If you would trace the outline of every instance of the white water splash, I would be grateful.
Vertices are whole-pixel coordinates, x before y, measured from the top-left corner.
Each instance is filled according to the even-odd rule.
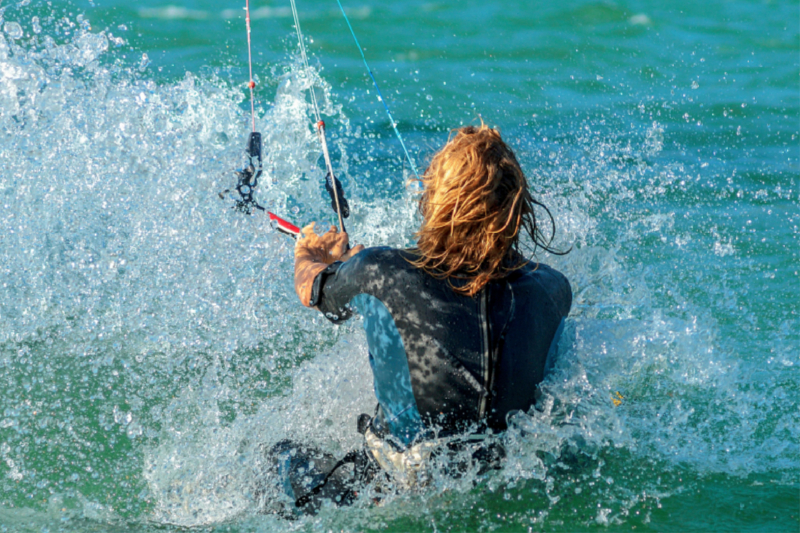
[[[372,508],[366,496],[353,508],[293,524],[256,516],[255,486],[263,480],[262,449],[286,436],[318,445],[338,455],[358,445],[354,417],[374,405],[363,337],[356,323],[337,329],[296,303],[291,284],[291,243],[270,230],[263,219],[235,214],[216,194],[236,183],[231,169],[241,164],[248,123],[239,90],[210,75],[187,74],[176,82],[154,82],[147,69],[119,64],[109,44],[122,45],[118,37],[77,24],[74,35],[57,41],[49,20],[29,44],[21,43],[15,26],[0,37],[0,126],[5,134],[0,152],[0,347],[0,376],[13,376],[0,423],[11,441],[1,449],[4,491],[39,501],[56,489],[81,496],[82,486],[43,459],[24,453],[41,442],[73,455],[92,487],[101,482],[120,500],[152,501],[152,513],[136,519],[186,526],[213,525],[236,519],[254,520],[262,530],[330,526],[349,519],[365,530],[371,524],[472,503],[472,490],[504,491],[509,498],[544,496],[531,523],[549,525],[547,515],[568,500],[566,488],[589,499],[593,524],[619,524],[627,511],[651,494],[659,498],[671,494],[657,480],[627,481],[628,470],[605,463],[621,452],[634,463],[659,462],[666,472],[688,467],[697,473],[743,475],[797,467],[796,348],[779,344],[765,346],[763,360],[743,360],[724,338],[729,331],[693,295],[695,284],[672,273],[689,269],[683,255],[702,248],[722,260],[738,257],[733,238],[700,225],[688,226],[662,203],[672,195],[691,195],[695,179],[680,165],[653,162],[664,149],[666,126],[655,122],[644,131],[607,136],[589,123],[564,143],[520,148],[537,196],[554,210],[563,246],[576,246],[567,257],[544,259],[568,275],[575,293],[574,311],[556,371],[544,384],[539,408],[515,416],[511,430],[502,439],[510,457],[502,470],[487,477],[434,478],[433,490],[389,498],[383,508]],[[298,72],[297,62],[287,61],[286,70],[269,75],[276,89],[258,120],[265,140],[267,174],[258,195],[263,204],[298,221],[331,219],[322,201],[318,155],[305,92],[311,83],[322,90],[325,114],[333,117],[341,134],[338,163],[348,179],[350,126],[318,72]],[[410,194],[400,201],[384,199],[385,182],[352,179],[347,190],[358,205],[351,227],[366,244],[407,245],[417,222]],[[102,505],[77,497],[80,513],[104,526],[117,520],[120,503]],[[729,307],[742,306],[736,274],[720,279],[720,302]],[[777,329],[787,339],[797,324],[787,319]],[[89,380],[84,396],[64,392]],[[128,461],[105,459],[118,448]],[[98,424],[95,434],[77,432]],[[130,489],[128,477],[142,483]]]

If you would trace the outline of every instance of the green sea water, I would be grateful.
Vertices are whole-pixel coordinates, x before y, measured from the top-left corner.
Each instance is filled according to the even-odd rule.
[[[365,495],[352,508],[325,508],[318,516],[289,521],[263,511],[263,500],[278,496],[261,451],[282,438],[302,439],[340,456],[359,444],[354,419],[375,406],[365,340],[358,321],[337,327],[298,304],[292,287],[292,244],[261,217],[237,214],[217,193],[235,185],[250,124],[244,3],[199,1],[25,0],[0,4],[0,531],[727,531],[799,531],[800,519],[800,4],[790,1],[667,2],[570,0],[563,2],[342,2],[416,165],[421,169],[455,126],[483,121],[499,128],[518,154],[536,196],[552,210],[556,224],[556,246],[573,249],[566,256],[538,256],[569,276],[576,297],[554,373],[543,384],[541,402],[500,437],[509,455],[501,471],[456,480],[434,473],[430,487],[373,503]],[[312,69],[302,69],[288,0],[251,4],[257,127],[264,135],[267,173],[257,193],[260,202],[297,223],[334,221],[326,202],[308,89],[314,85],[326,121],[334,163],[352,203],[352,240],[369,244],[409,245],[418,224],[410,169],[335,1],[297,0]]]

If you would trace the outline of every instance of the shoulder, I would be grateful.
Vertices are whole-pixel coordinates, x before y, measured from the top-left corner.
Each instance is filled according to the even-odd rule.
[[[345,265],[355,270],[373,271],[377,271],[381,269],[398,269],[415,268],[410,262],[415,257],[406,250],[402,250],[385,246],[379,246],[365,249],[348,260]]]
[[[409,255],[406,251],[384,246],[365,248],[339,267],[339,275],[358,280],[361,285],[376,280],[396,277],[406,271],[416,269],[410,262],[413,256]]]
[[[424,272],[411,264],[415,257],[411,251],[382,246],[365,249],[340,265],[337,274],[338,282],[344,283],[361,292],[373,295],[383,300],[408,295],[409,287],[418,287],[425,283],[425,277]]]
[[[559,310],[562,316],[567,316],[571,307],[572,299],[572,291],[570,283],[566,276],[562,273],[546,264],[530,261],[520,269],[519,283],[532,282],[539,286],[550,298]]]
[[[400,283],[404,277],[402,269],[412,266],[402,257],[402,251],[388,247],[375,247],[365,249],[344,262],[333,262],[315,278],[311,296],[311,304],[316,306],[325,313],[342,316],[342,310],[357,296],[363,294],[379,297],[388,293]]]
[[[521,270],[526,274],[549,280],[555,283],[565,284],[569,285],[569,281],[564,274],[552,267],[546,264],[533,261],[529,261]]]

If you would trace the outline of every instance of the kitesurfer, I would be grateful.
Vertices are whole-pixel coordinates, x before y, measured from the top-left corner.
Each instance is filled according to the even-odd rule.
[[[554,231],[545,237],[536,218],[535,205],[548,210],[532,196],[525,176],[512,150],[496,130],[483,125],[460,128],[434,157],[422,179],[424,188],[418,206],[424,222],[416,233],[417,245],[409,249],[348,247],[348,235],[334,229],[318,236],[309,224],[295,246],[295,289],[303,305],[319,310],[334,323],[345,321],[355,310],[363,316],[378,406],[375,416],[360,423],[369,456],[403,485],[418,483],[419,467],[439,439],[465,432],[497,432],[507,429],[507,416],[516,410],[528,411],[535,402],[536,389],[556,355],[559,336],[571,307],[572,293],[567,278],[551,267],[526,258],[521,251],[521,232],[528,233],[534,247],[549,250]]]

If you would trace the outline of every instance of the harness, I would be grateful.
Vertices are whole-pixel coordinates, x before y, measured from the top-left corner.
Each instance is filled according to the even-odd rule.
[[[482,475],[493,469],[499,469],[506,456],[505,449],[497,442],[488,440],[490,436],[485,432],[455,435],[426,439],[404,448],[378,435],[372,428],[372,417],[363,413],[358,419],[358,432],[364,436],[363,446],[348,453],[331,467],[317,483],[303,494],[295,498],[294,507],[299,512],[316,512],[316,500],[335,478],[339,484],[337,496],[333,499],[337,505],[348,505],[354,501],[362,487],[374,481],[378,482],[378,491],[384,493],[390,490],[414,490],[426,486],[430,480],[430,469],[433,458],[440,456],[448,457],[446,474],[456,478],[477,465],[477,474]],[[353,465],[352,475],[343,480],[340,474],[341,468],[349,464]],[[456,457],[465,450],[470,450],[469,458],[465,460],[463,456]]]

